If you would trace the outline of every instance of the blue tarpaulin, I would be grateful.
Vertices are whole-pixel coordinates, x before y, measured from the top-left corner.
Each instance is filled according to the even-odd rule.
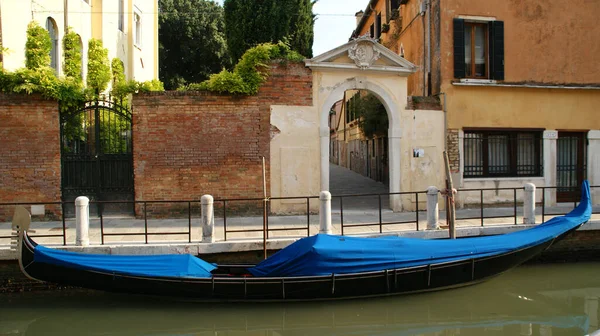
[[[34,252],[34,261],[72,268],[112,273],[117,274],[139,276],[164,277],[183,277],[206,278],[212,277],[211,271],[215,269],[215,266],[189,254],[157,255],[106,255],[88,254],[56,250],[39,245],[37,245]]]
[[[299,240],[265,260],[249,270],[254,276],[271,277],[305,276],[355,273],[399,268],[470,259],[502,254],[537,245],[555,238],[589,220],[592,211],[590,197],[589,185],[587,181],[582,185],[582,196],[579,206],[567,215],[553,218],[546,222],[530,229],[502,235],[457,239],[422,239],[397,237],[363,238],[320,234]]]

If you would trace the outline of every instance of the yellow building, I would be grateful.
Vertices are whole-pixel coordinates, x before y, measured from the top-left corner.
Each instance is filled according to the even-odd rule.
[[[600,2],[580,0],[568,2],[556,0],[541,1],[415,0],[371,0],[365,10],[357,13],[357,27],[352,37],[369,35],[417,66],[417,72],[408,78],[408,96],[439,96],[446,113],[446,148],[450,156],[452,169],[459,188],[483,188],[516,187],[530,181],[538,186],[559,187],[545,192],[547,204],[578,199],[576,188],[586,177],[594,185],[600,185],[600,69],[598,63],[600,32],[596,23]],[[463,194],[461,201],[467,203],[470,196]],[[600,198],[600,187],[592,191]],[[504,198],[496,195],[498,202]]]
[[[86,72],[88,41],[92,38],[102,40],[104,46],[109,52],[109,59],[117,57],[123,61],[126,77],[140,81],[158,79],[158,0],[0,0],[0,37],[5,50],[2,56],[3,67],[7,70],[14,70],[25,66],[25,49],[27,24],[33,20],[49,31],[53,44],[51,55],[52,65],[61,76],[63,72],[63,55],[62,39],[68,26],[79,35],[82,43],[83,73],[85,80]]]

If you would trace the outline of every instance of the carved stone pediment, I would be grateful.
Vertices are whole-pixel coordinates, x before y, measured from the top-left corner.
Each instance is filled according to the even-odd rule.
[[[359,68],[364,69],[371,67],[381,56],[381,52],[374,47],[376,42],[368,37],[364,36],[353,41],[354,43],[348,50],[348,55],[350,59],[354,60],[356,64]]]
[[[385,47],[366,34],[345,44],[313,58],[305,60],[305,64],[312,69],[318,69],[343,70],[347,71],[354,70],[395,73],[407,76],[416,71],[416,66]]]

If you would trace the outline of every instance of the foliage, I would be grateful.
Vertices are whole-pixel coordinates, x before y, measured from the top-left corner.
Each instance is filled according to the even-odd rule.
[[[31,21],[28,25],[27,32],[27,39],[25,47],[26,68],[34,70],[50,66],[51,62],[50,52],[52,48],[52,42],[49,34],[47,30],[40,26],[35,21]]]
[[[370,93],[363,94],[359,93],[353,96],[349,101],[347,112],[359,119],[359,127],[365,136],[370,137],[377,135],[384,134],[387,132],[389,124],[386,109],[377,97]]]
[[[223,8],[213,1],[205,0],[159,0],[160,13],[159,18],[159,54],[160,78],[166,85],[167,89],[175,89],[191,82],[200,82],[206,80],[211,74],[231,66],[231,60],[228,53],[225,35],[225,27],[223,13]]]
[[[267,0],[259,1],[237,0],[224,0],[224,7],[225,22],[228,47],[233,60],[237,60],[250,48],[261,43],[269,42],[273,43],[287,38],[292,49],[305,56],[312,57],[312,47],[314,36],[313,30],[315,17],[312,12],[314,0]]]
[[[102,41],[93,38],[89,40],[88,53],[88,60],[87,87],[93,90],[97,93],[103,92],[107,87],[111,79],[111,73],[110,64],[108,58],[108,50],[102,46]]]
[[[113,87],[117,85],[126,81],[124,70],[124,65],[121,59],[117,58],[113,58],[111,62],[111,66],[113,82]]]
[[[260,86],[268,78],[268,64],[270,60],[279,59],[293,61],[299,61],[304,58],[296,52],[291,50],[289,46],[282,41],[277,44],[265,43],[250,49],[243,55],[233,71],[223,70],[220,73],[211,75],[208,80],[198,84],[191,84],[187,86],[186,90],[206,90],[224,93],[251,95],[257,93]]]
[[[70,77],[78,81],[82,81],[82,48],[81,41],[78,35],[73,31],[69,28],[67,33],[63,36],[64,64],[64,73],[66,77]]]

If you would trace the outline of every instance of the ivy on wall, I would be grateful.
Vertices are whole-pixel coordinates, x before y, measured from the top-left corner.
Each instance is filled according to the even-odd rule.
[[[83,81],[82,80],[82,48],[81,41],[78,35],[70,28],[69,28],[63,38],[62,44],[63,42],[64,65],[63,69],[65,77],[69,77],[79,82]]]
[[[208,80],[200,83],[191,83],[182,90],[207,90],[222,93],[226,93],[246,95],[252,95],[257,93],[260,87],[266,80],[268,76],[268,65],[269,61],[279,59],[283,61],[293,61],[297,62],[301,61],[305,58],[298,53],[291,50],[288,44],[284,42],[280,42],[276,44],[268,43],[261,44],[246,51],[236,66],[233,71],[223,70],[220,73],[211,75]]]

